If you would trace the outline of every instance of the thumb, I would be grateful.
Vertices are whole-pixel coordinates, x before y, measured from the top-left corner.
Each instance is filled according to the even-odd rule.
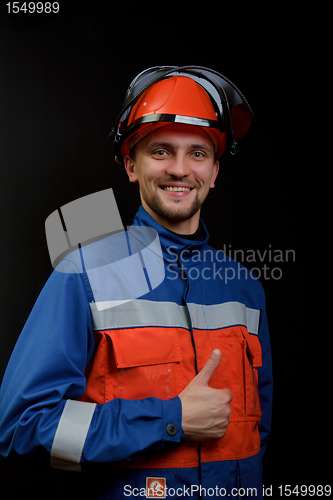
[[[221,351],[218,349],[214,349],[214,350],[211,355],[202,369],[196,377],[196,379],[201,382],[200,383],[208,385],[209,382],[213,374],[218,367],[221,361],[222,355]]]

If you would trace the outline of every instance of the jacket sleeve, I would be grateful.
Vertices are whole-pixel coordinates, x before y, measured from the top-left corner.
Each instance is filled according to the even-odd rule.
[[[259,430],[261,441],[261,447],[260,454],[263,455],[268,443],[271,425],[272,407],[273,384],[272,367],[271,353],[269,333],[267,319],[265,303],[265,297],[262,289],[262,304],[260,314],[259,332],[258,333],[262,351],[262,367],[258,368],[258,382],[259,394],[262,412],[261,420],[259,426]]]
[[[85,369],[94,351],[94,341],[89,303],[82,273],[67,273],[54,271],[40,294],[20,336],[7,367],[0,392],[0,456],[30,455],[45,449],[51,456],[51,466],[79,471],[81,462],[109,462],[132,459],[148,450],[177,445],[186,439],[181,427],[181,404],[178,397],[166,402],[155,398],[139,400],[126,400],[116,399],[101,405],[76,401],[86,390]],[[176,425],[177,431],[173,436],[166,431],[169,423]]]

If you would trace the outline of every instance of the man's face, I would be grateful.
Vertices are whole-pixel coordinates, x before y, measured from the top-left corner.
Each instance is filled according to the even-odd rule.
[[[214,146],[209,136],[199,127],[189,125],[173,124],[161,128],[149,134],[136,145],[134,155],[125,157],[125,166],[131,182],[139,182],[141,199],[144,208],[162,225],[177,232],[188,234],[195,232],[198,226],[201,206],[214,182],[218,173],[219,163],[214,161]]]

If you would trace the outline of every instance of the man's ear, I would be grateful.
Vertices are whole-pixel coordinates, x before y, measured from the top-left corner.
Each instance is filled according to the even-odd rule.
[[[215,186],[215,181],[217,177],[219,170],[219,161],[216,161],[213,167],[213,169],[211,181],[210,188],[214,188]]]
[[[135,164],[132,158],[128,155],[127,154],[124,158],[124,165],[129,178],[129,181],[132,182],[136,182],[138,181],[138,177],[135,168]]]

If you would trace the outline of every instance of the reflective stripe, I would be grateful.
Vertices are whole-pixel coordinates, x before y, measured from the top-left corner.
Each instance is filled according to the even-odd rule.
[[[246,325],[249,332],[250,333],[254,334],[258,334],[259,330],[260,312],[260,310],[255,309],[246,307]]]
[[[131,328],[148,326],[165,327],[177,327],[189,329],[190,327],[189,311],[191,319],[192,327],[198,329],[217,329],[237,325],[242,325],[246,326],[249,332],[254,334],[258,334],[260,311],[255,309],[249,308],[239,302],[230,302],[214,305],[203,305],[191,303],[187,304],[187,307],[178,305],[172,302],[161,302],[136,299],[125,303],[119,303],[111,308],[102,309],[101,303],[90,303],[93,322],[94,330],[102,330],[122,328]]]
[[[126,299],[124,300],[118,300],[100,301],[95,303],[96,307],[97,310],[100,311],[106,309],[113,308],[111,307],[116,307],[124,303],[129,302],[133,299]]]
[[[147,326],[156,326],[190,328],[190,323],[188,313],[185,306],[180,306],[172,302],[161,302],[135,299],[111,308],[102,310],[100,304],[91,302],[90,306],[93,320],[93,326],[95,330],[101,330],[121,328],[129,328]]]
[[[79,401],[67,400],[61,417],[57,429],[50,454],[51,458],[51,466],[54,468],[75,471],[81,471],[80,461],[83,449],[96,404],[83,402]]]
[[[254,334],[258,334],[260,310],[248,308],[244,304],[237,302],[229,302],[215,305],[201,305],[190,303],[188,306],[190,313],[193,327],[197,329],[206,329],[211,330],[228,327],[236,325],[242,325],[246,326],[249,332]]]

